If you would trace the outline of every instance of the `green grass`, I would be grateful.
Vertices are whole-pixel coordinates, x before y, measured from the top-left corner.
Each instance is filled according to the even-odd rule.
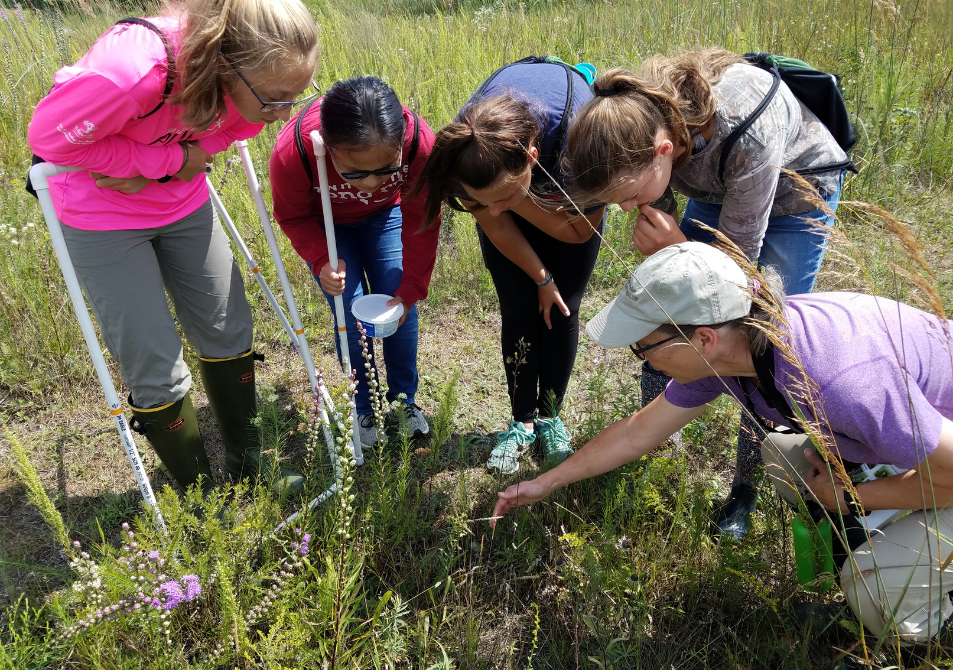
[[[201,526],[173,495],[162,497],[174,540],[162,550],[179,561],[175,574],[198,573],[206,589],[200,601],[171,615],[169,639],[153,620],[131,618],[97,624],[68,643],[53,640],[90,608],[68,586],[78,578],[55,549],[61,533],[44,525],[58,509],[70,538],[79,538],[102,567],[109,598],[121,598],[130,588],[118,564],[122,520],[133,522],[143,546],[160,547],[145,518],[132,519],[137,503],[118,442],[103,412],[100,394],[37,205],[20,188],[31,156],[24,139],[33,107],[49,87],[56,67],[75,61],[104,28],[122,16],[148,13],[136,5],[104,2],[44,5],[19,15],[5,5],[0,34],[0,414],[37,468],[24,484],[10,473],[9,441],[0,443],[0,573],[8,614],[0,629],[2,667],[322,667],[399,668],[668,668],[822,668],[859,639],[848,617],[824,633],[801,629],[790,616],[790,604],[811,598],[796,587],[786,511],[766,494],[750,537],[740,548],[716,547],[707,536],[712,500],[723,494],[732,464],[737,409],[724,400],[686,431],[689,446],[561,490],[544,502],[513,513],[492,533],[484,521],[503,482],[481,468],[506,415],[495,290],[483,266],[472,218],[456,213],[445,218],[430,300],[421,305],[421,404],[432,418],[434,440],[396,439],[353,473],[352,502],[340,499],[315,510],[303,524],[314,536],[309,562],[284,585],[266,620],[245,627],[250,610],[262,602],[292,538],[263,536],[292,506],[261,491],[243,493],[223,524],[211,520],[224,499],[211,502]],[[737,51],[764,50],[791,55],[843,76],[848,106],[856,116],[860,141],[853,155],[862,172],[846,182],[844,199],[877,203],[907,222],[937,274],[943,306],[953,308],[950,249],[953,157],[953,10],[949,2],[841,2],[658,0],[637,2],[350,0],[313,4],[324,46],[317,81],[322,86],[355,74],[381,75],[435,129],[448,122],[485,76],[507,61],[540,52],[606,67],[637,64],[645,55],[698,44],[719,44]],[[583,341],[564,414],[579,443],[638,406],[636,362]],[[924,297],[892,268],[907,256],[879,221],[845,205],[840,221],[859,256],[838,260],[849,247],[835,241],[820,286],[858,288],[915,302]],[[300,368],[259,290],[248,281],[260,345],[270,358],[262,376],[278,390],[279,400],[266,408],[271,445],[301,467],[311,458],[297,424],[307,422],[308,396]],[[614,294],[639,258],[630,248],[630,217],[613,212],[583,311],[585,321]],[[219,157],[212,179],[273,288],[278,282],[240,169]],[[281,246],[316,359],[332,370],[330,317],[322,295],[286,241]],[[252,142],[252,154],[267,194],[267,157],[277,129],[269,128]],[[327,459],[318,444],[311,486],[321,489],[329,476]],[[198,414],[214,453],[215,429],[206,409]],[[904,662],[885,651],[872,659],[876,667]],[[168,481],[144,452],[154,482]],[[350,538],[338,533],[353,514]],[[857,257],[864,261],[866,276],[856,274]],[[535,472],[535,457],[521,475]]]

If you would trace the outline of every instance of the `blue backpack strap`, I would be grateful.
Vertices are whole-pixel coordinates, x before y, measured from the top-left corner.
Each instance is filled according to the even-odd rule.
[[[175,60],[172,46],[164,32],[152,23],[144,19],[136,17],[127,17],[116,22],[116,25],[139,25],[147,28],[156,34],[161,40],[166,51],[167,57],[167,73],[165,86],[161,100],[157,106],[139,119],[145,118],[155,113],[164,105],[174,86],[175,72]]]
[[[544,62],[561,65],[564,69],[567,77],[567,96],[563,112],[558,126],[555,132],[553,147],[554,154],[553,159],[557,158],[561,147],[564,143],[565,135],[568,129],[569,121],[571,115],[574,96],[574,90],[573,71],[582,76],[585,81],[586,79],[585,75],[577,69],[558,59],[548,60]]]

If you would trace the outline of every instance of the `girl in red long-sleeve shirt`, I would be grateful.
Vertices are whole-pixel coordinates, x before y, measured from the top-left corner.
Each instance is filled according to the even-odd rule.
[[[420,232],[426,189],[416,198],[407,197],[433,145],[433,131],[415,114],[401,105],[394,91],[377,77],[361,77],[335,83],[323,98],[306,108],[279,133],[270,166],[275,218],[299,255],[306,261],[333,309],[333,297],[343,295],[350,352],[355,356],[360,350],[356,321],[351,312],[352,301],[370,292],[394,295],[389,304],[402,303],[405,313],[396,332],[383,341],[387,366],[388,402],[404,393],[410,431],[426,434],[430,428],[414,401],[418,383],[416,360],[418,331],[416,301],[426,298],[435,262],[439,225]],[[328,151],[326,159],[339,262],[337,269],[330,267],[310,132],[319,129]],[[365,378],[359,375],[356,400],[362,446],[372,446],[378,439]],[[295,139],[300,136],[303,153]],[[360,369],[352,360],[349,366]]]

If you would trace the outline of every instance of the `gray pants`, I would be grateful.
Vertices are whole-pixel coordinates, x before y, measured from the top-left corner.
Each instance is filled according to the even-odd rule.
[[[855,614],[865,627],[876,635],[905,642],[925,642],[936,635],[953,613],[949,593],[953,588],[953,565],[943,565],[953,552],[953,508],[935,510],[918,510],[870,532],[870,540],[853,551],[840,570],[841,589]],[[802,452],[813,445],[805,435],[771,433],[762,444],[762,453],[767,473],[784,499],[795,505],[806,489],[803,482],[804,477],[813,467]]]
[[[150,409],[182,399],[190,387],[191,376],[183,358],[183,346],[166,298],[166,290],[171,297],[177,317],[186,338],[201,358],[228,359],[252,348],[253,323],[242,280],[226,236],[209,201],[181,220],[161,227],[135,230],[91,231],[61,226],[78,279],[97,321],[108,350],[119,363],[121,372],[137,407]]]

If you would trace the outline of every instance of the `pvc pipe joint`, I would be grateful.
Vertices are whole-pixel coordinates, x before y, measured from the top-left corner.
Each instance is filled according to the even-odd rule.
[[[82,168],[70,166],[63,166],[50,163],[40,163],[31,167],[29,171],[29,175],[31,183],[36,191],[49,189],[48,178],[57,174],[81,170]]]
[[[310,133],[310,135],[314,148],[314,153],[318,156],[326,156],[326,148],[322,137],[319,131],[315,130]]]

